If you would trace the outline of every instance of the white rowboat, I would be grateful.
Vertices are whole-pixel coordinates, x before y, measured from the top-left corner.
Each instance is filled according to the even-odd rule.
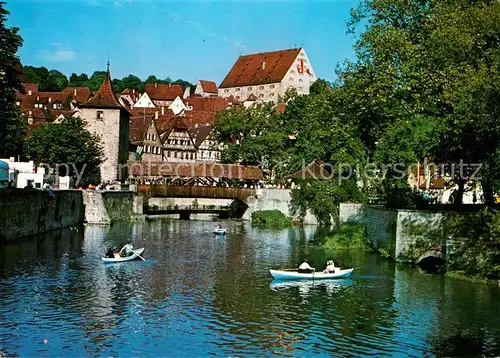
[[[139,249],[135,249],[133,254],[129,256],[123,257],[115,257],[111,258],[107,257],[102,258],[103,263],[117,263],[130,261],[138,259],[140,259],[140,257],[143,253],[145,250],[145,248],[141,248]]]
[[[226,233],[226,229],[218,228],[217,228],[213,230],[213,233],[216,234],[220,234],[222,235]]]
[[[314,280],[329,279],[348,278],[354,269],[346,269],[331,273],[316,272],[310,273],[299,273],[298,271],[276,270],[271,269],[269,270],[271,274],[275,279],[280,280]]]

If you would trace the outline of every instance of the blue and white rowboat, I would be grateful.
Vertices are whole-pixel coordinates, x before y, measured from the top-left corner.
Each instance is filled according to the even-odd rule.
[[[343,269],[333,273],[316,272],[310,273],[300,273],[296,270],[292,271],[284,270],[275,270],[271,269],[269,270],[271,274],[275,279],[280,280],[311,280],[332,279],[349,278],[354,269]]]
[[[111,258],[107,257],[102,258],[103,263],[117,263],[130,261],[138,259],[140,259],[144,260],[141,256],[145,250],[145,248],[141,248],[139,249],[135,249],[133,254],[129,256],[123,257],[115,257]]]

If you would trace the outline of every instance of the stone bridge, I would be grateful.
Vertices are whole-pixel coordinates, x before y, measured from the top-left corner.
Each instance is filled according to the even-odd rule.
[[[147,203],[149,199],[161,197],[168,198],[188,198],[229,199],[233,200],[232,209],[240,211],[242,220],[251,220],[251,216],[253,212],[263,210],[278,210],[292,218],[291,197],[291,190],[285,189],[237,188],[205,186],[179,186],[157,185],[138,185],[136,191],[144,198],[144,202]],[[304,219],[304,224],[309,224],[316,225],[318,222],[314,216],[309,213]]]

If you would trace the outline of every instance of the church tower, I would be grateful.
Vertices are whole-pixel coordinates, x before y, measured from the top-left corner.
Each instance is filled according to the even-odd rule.
[[[101,143],[104,154],[104,161],[100,167],[101,181],[106,182],[125,181],[127,173],[126,166],[128,157],[129,137],[129,113],[119,102],[112,89],[110,73],[108,64],[106,78],[95,95],[89,99],[90,100],[81,106],[81,114],[84,121],[89,132],[97,134],[101,139]]]

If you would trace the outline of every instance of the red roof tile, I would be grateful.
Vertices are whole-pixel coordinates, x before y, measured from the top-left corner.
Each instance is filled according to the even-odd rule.
[[[134,116],[130,117],[129,122],[129,134],[130,142],[134,144],[137,143],[142,143],[148,129],[154,117],[150,114],[143,116]]]
[[[25,89],[26,93],[27,94],[29,90],[31,90],[33,94],[39,91],[39,85],[34,83],[22,83],[22,85]]]
[[[113,91],[111,83],[110,73],[108,69],[106,77],[101,86],[97,92],[90,100],[85,103],[82,107],[99,108],[105,108],[124,109],[119,102],[116,96]]]
[[[228,100],[224,98],[214,97],[192,97],[184,100],[185,104],[193,106],[193,111],[210,111],[215,112],[223,110],[228,108],[229,104]]]
[[[209,93],[213,93],[218,94],[218,89],[216,83],[213,81],[199,80],[200,84],[204,92]]]
[[[250,85],[255,85],[281,82],[287,72],[293,64],[301,49],[301,48],[285,50],[240,56],[232,68],[219,87],[220,88],[236,87]]]
[[[279,103],[278,103],[276,107],[276,111],[279,113],[283,113],[285,112],[287,103],[281,102]]]
[[[177,84],[153,84],[145,84],[145,92],[147,93],[151,100],[159,100],[172,101],[178,96],[182,98],[184,92],[182,86]]]
[[[259,99],[252,93],[251,93],[246,100],[247,101],[256,101]]]
[[[91,95],[91,90],[87,87],[67,87],[61,92],[66,93],[70,96],[72,100],[79,104],[84,103],[88,101]]]

